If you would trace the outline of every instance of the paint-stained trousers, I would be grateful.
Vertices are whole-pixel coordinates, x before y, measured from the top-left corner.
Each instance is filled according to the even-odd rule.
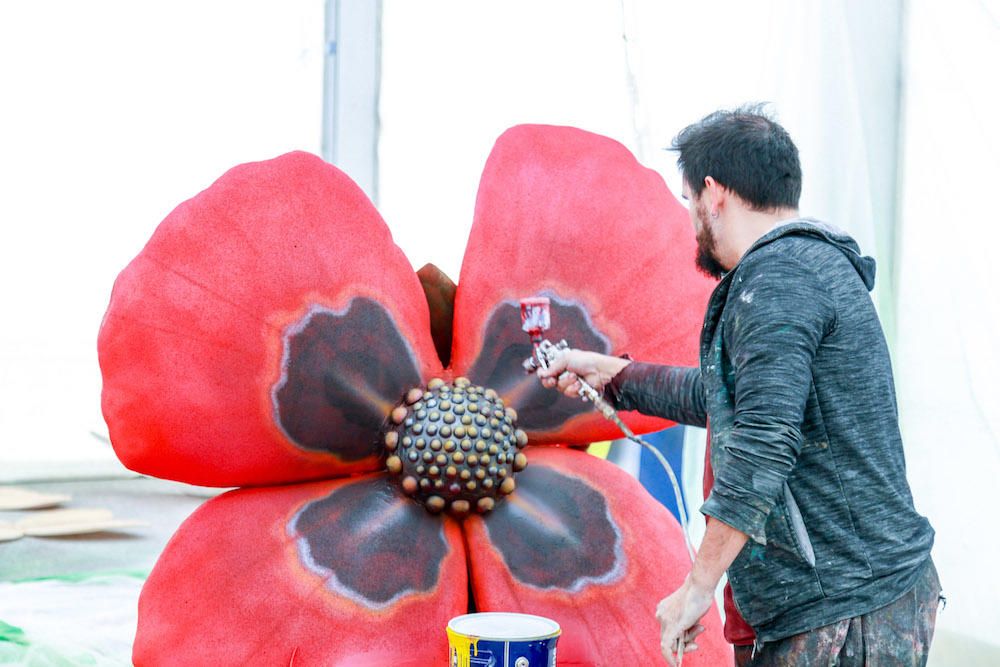
[[[756,646],[735,646],[735,662],[737,667],[922,667],[926,664],[934,629],[941,589],[934,563],[929,560],[927,566],[912,589],[900,599],[884,607],[864,615],[842,620],[801,634]]]

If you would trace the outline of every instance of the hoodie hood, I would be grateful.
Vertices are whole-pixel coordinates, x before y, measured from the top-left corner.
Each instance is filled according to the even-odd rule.
[[[782,237],[794,235],[815,237],[837,247],[848,259],[854,267],[869,291],[873,289],[875,284],[876,262],[872,257],[861,254],[859,245],[852,237],[842,230],[832,225],[810,218],[798,218],[780,224],[755,242],[746,253],[747,254]]]

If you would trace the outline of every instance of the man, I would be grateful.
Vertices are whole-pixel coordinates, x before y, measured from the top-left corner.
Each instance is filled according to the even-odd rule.
[[[681,645],[694,639],[723,573],[727,573],[736,607],[757,634],[752,646],[736,647],[736,665],[924,665],[933,631],[940,588],[930,554],[934,533],[927,520],[915,512],[907,480],[888,350],[869,293],[874,284],[875,260],[861,255],[855,241],[832,227],[798,215],[801,175],[798,152],[786,131],[755,107],[716,112],[683,130],[674,140],[698,244],[697,267],[721,281],[708,303],[700,347],[700,368],[658,366],[572,349],[541,376],[543,384],[577,396],[580,377],[601,391],[617,407],[709,428],[713,485],[702,509],[708,522],[705,535],[687,581],[658,605],[663,655],[674,665]],[[727,614],[727,636],[737,619]]]

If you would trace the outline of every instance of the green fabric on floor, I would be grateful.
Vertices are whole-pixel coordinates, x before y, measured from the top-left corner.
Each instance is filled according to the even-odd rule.
[[[144,579],[127,574],[111,576],[74,577],[72,581],[49,578],[44,580],[15,583],[0,583],[0,664],[27,667],[54,667],[91,665],[97,667],[123,667],[131,664],[131,643],[136,621],[137,601]]]

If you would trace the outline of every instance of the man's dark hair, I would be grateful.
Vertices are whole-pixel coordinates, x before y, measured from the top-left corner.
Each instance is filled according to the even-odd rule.
[[[797,208],[801,190],[801,169],[797,149],[786,130],[764,113],[762,104],[744,106],[734,110],[720,110],[685,128],[673,140],[670,149],[679,153],[677,162],[693,194],[698,197],[703,190],[705,177],[710,176],[721,185],[735,193],[754,210],[767,211],[785,207]]]

